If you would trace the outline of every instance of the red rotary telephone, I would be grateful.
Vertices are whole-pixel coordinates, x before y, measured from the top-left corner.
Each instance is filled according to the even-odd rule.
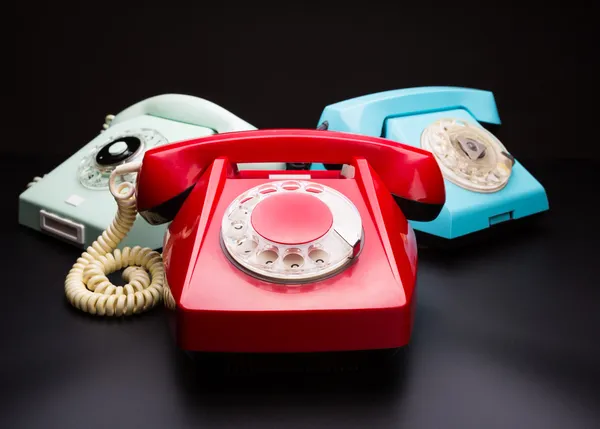
[[[109,184],[119,209],[111,226],[76,260],[65,281],[65,293],[71,304],[83,311],[100,316],[126,316],[148,311],[163,300],[173,323],[178,346],[190,352],[311,352],[395,349],[408,344],[412,328],[417,260],[416,239],[406,218],[424,221],[436,219],[446,199],[442,173],[432,153],[385,139],[317,130],[265,130],[226,133],[157,147],[146,151],[142,163],[124,164],[112,172]],[[138,212],[151,224],[171,222],[164,238],[163,255],[146,247],[117,248],[136,220]],[[345,164],[341,171],[237,171],[237,163],[286,162]],[[112,285],[107,275],[123,268],[124,286]],[[137,172],[136,187],[126,181],[117,184],[117,176]]]
[[[426,221],[436,219],[445,201],[444,182],[437,163],[429,152],[387,140],[344,133],[313,130],[262,130],[221,134],[155,148],[146,152],[136,183],[137,209],[151,225],[172,221],[165,236],[163,254],[165,272],[170,290],[177,340],[180,347],[188,351],[241,352],[319,352],[398,348],[408,344],[412,328],[417,260],[416,241],[406,218]],[[295,171],[293,175],[261,171],[237,171],[235,163],[278,162],[284,161],[347,164],[342,171]]]

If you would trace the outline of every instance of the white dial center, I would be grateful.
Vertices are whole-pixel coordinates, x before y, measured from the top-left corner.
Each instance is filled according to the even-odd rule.
[[[116,155],[120,155],[126,151],[128,147],[126,142],[122,141],[117,141],[108,148],[109,153],[114,156]]]

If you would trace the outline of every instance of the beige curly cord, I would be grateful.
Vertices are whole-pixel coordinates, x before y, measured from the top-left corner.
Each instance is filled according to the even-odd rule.
[[[78,259],[66,277],[65,292],[69,301],[74,307],[91,314],[102,316],[127,316],[144,312],[153,308],[162,300],[164,294],[167,307],[174,307],[174,301],[166,282],[163,263],[161,254],[149,248],[143,248],[139,246],[116,249],[131,229],[136,219],[137,212],[134,186],[128,182],[115,186],[116,176],[139,171],[140,163],[129,163],[116,168],[110,176],[109,187],[117,203],[117,213],[112,223]],[[122,276],[126,284],[122,286],[115,286],[108,280],[107,275],[124,268]]]

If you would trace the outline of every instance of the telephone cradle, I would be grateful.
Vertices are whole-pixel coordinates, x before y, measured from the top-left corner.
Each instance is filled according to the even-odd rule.
[[[84,249],[110,224],[117,206],[108,189],[108,181],[111,173],[117,166],[140,159],[148,149],[177,141],[219,133],[252,130],[256,128],[223,108],[207,100],[183,94],[163,94],[143,100],[127,108],[116,115],[108,115],[102,131],[95,138],[42,178],[37,177],[19,197],[19,223],[24,226]],[[166,227],[163,225],[156,227],[138,221],[124,240],[123,245],[138,245],[155,249],[160,248]],[[268,166],[254,165],[241,165],[242,169],[263,168],[285,169],[285,164],[276,163]],[[134,173],[129,173],[118,180],[135,181]]]
[[[436,218],[446,201],[442,173],[432,153],[381,138],[318,130],[264,130],[208,136],[148,149],[141,162],[120,166],[111,176],[111,189],[121,208],[118,223],[132,225],[131,207],[152,226],[168,223],[161,255],[149,249],[124,249],[107,256],[116,246],[108,244],[95,254],[82,255],[69,274],[65,288],[69,300],[75,307],[93,314],[114,316],[135,314],[150,309],[163,299],[178,347],[189,352],[271,354],[275,353],[340,352],[398,349],[409,343],[413,325],[417,271],[417,250],[415,236],[406,218],[427,222]],[[292,162],[299,159],[346,165],[342,170],[292,172],[268,170],[240,170],[238,163]],[[127,265],[139,265],[146,270],[126,268],[129,283],[118,291],[103,275]],[[137,171],[136,185],[112,182],[117,175]]]
[[[444,178],[446,193],[446,203],[439,216],[430,223],[411,219],[411,224],[421,236],[439,239],[438,243],[467,238],[476,232],[490,229],[499,223],[505,226],[513,220],[526,218],[547,211],[549,207],[548,199],[544,188],[484,125],[500,126],[500,120],[493,92],[455,87],[421,87],[388,91],[355,98],[329,105],[323,111],[318,124],[323,129],[382,137],[414,147],[420,147],[433,153],[441,168]],[[312,164],[313,171],[339,167],[339,165]]]

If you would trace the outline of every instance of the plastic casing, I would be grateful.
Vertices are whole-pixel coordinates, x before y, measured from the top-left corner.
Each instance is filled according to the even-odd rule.
[[[415,147],[420,147],[421,134],[426,127],[438,119],[454,117],[479,126],[483,123],[500,125],[500,120],[493,93],[488,91],[454,87],[421,87],[388,91],[359,97],[327,106],[322,113],[319,124],[328,121],[328,130],[355,133],[371,136],[380,136]],[[549,204],[545,189],[525,168],[519,161],[515,160],[510,180],[505,188],[495,193],[479,193],[466,190],[445,179],[446,203],[438,218],[431,222],[410,221],[416,230],[447,239],[451,239],[482,230],[501,222],[525,217],[548,210]],[[314,164],[311,169],[318,170],[324,169],[322,164]]]
[[[415,307],[415,285],[417,273],[417,253],[414,233],[392,194],[422,202],[443,205],[444,187],[440,169],[430,153],[380,139],[314,130],[263,130],[255,132],[224,134],[147,151],[137,185],[138,210],[151,210],[189,189],[166,233],[163,255],[168,282],[176,305],[169,313],[178,346],[187,351],[214,352],[313,352],[388,349],[405,346],[410,340]],[[342,162],[354,166],[354,177],[343,176],[340,171],[302,172],[302,179],[325,185],[340,192],[352,201],[362,217],[364,232],[360,256],[349,268],[330,278],[294,287],[259,280],[232,265],[219,244],[221,220],[229,204],[242,193],[258,185],[278,180],[299,178],[297,173],[253,171],[235,171],[233,164],[267,158],[291,160],[301,153],[320,162]],[[403,172],[390,179],[390,173],[397,168]]]
[[[86,248],[110,225],[117,211],[117,206],[109,190],[92,190],[85,187],[77,179],[76,174],[79,163],[96,146],[126,131],[146,128],[155,130],[164,136],[169,143],[219,133],[252,130],[256,128],[219,106],[209,101],[191,96],[178,94],[164,94],[147,99],[133,105],[116,115],[108,129],[103,132],[49,173],[40,181],[23,192],[19,198],[19,223],[25,226],[48,234],[81,248]],[[130,232],[119,247],[138,245],[154,249],[161,248],[166,225],[152,226],[138,218]],[[285,163],[239,165],[239,169],[285,169]],[[70,232],[63,236],[56,230]],[[42,221],[46,227],[42,229]]]

